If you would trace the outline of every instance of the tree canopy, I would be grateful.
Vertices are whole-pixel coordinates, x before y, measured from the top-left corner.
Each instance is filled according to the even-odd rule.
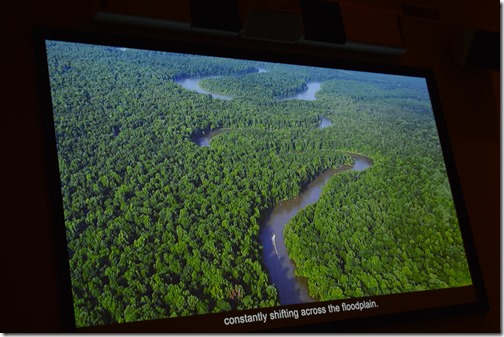
[[[346,150],[372,157],[374,166],[363,172],[344,172],[331,178],[319,202],[299,212],[285,228],[285,240],[290,256],[297,266],[296,274],[307,278],[311,296],[323,300],[460,286],[471,282],[425,83],[420,79],[248,61],[51,41],[47,43],[49,69],[71,275],[77,326],[85,326],[208,313],[279,305],[278,294],[263,263],[259,231],[265,214],[279,201],[295,197],[318,173],[353,162]],[[194,76],[220,76],[200,82],[207,90],[235,97],[231,100],[220,100],[182,88],[176,80]],[[305,90],[307,81],[322,82],[316,101],[281,100],[277,99]],[[211,139],[211,146],[199,146],[193,139],[216,128],[224,130]],[[324,116],[333,124],[323,129],[317,127]]]

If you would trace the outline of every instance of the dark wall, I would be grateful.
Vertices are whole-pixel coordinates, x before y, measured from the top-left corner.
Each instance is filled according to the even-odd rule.
[[[2,299],[1,332],[60,332],[64,326],[62,308],[59,304],[55,244],[50,208],[46,164],[43,147],[43,133],[41,113],[39,108],[31,34],[32,27],[37,25],[68,28],[78,28],[109,31],[129,31],[140,36],[147,33],[159,36],[168,32],[161,30],[146,30],[138,28],[118,28],[112,25],[101,25],[91,22],[96,6],[93,1],[15,1],[8,5],[4,4],[4,23],[2,51],[7,52],[7,59],[1,72],[4,80],[2,100],[3,104],[1,125],[2,149],[0,155],[4,187],[1,208],[2,236],[2,281],[6,281],[2,287]],[[440,93],[470,220],[490,303],[490,310],[478,313],[463,313],[432,317],[410,318],[391,323],[376,322],[350,329],[355,332],[390,331],[429,332],[500,332],[500,133],[500,71],[458,66],[453,59],[450,46],[460,27],[499,31],[499,8],[495,0],[483,0],[476,2],[460,1],[449,5],[444,1],[441,10],[441,21],[432,23],[427,20],[405,20],[401,23],[408,52],[400,56],[374,56],[316,49],[309,51],[346,58],[357,57],[364,60],[380,60],[394,64],[435,68]],[[176,16],[185,19],[188,7],[186,1],[169,2]],[[282,9],[288,1],[276,1],[278,8]],[[143,6],[150,6],[152,1],[142,1]],[[260,42],[250,42],[260,47]]]

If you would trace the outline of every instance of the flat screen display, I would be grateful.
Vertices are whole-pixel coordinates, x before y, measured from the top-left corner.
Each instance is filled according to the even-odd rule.
[[[345,67],[309,60],[295,65],[285,59],[213,54],[164,45],[162,50],[139,48],[127,44],[105,44],[47,38],[44,42],[51,105],[49,111],[57,162],[60,199],[65,235],[65,251],[74,323],[77,331],[255,331],[375,316],[478,302],[463,234],[458,191],[447,169],[449,149],[440,128],[442,117],[433,105],[430,77],[420,72],[372,72],[360,67]]]

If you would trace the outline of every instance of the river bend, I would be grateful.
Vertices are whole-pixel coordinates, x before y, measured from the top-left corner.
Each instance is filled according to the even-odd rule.
[[[335,169],[329,169],[316,176],[314,180],[295,198],[279,202],[270,212],[261,226],[260,235],[260,241],[263,247],[263,260],[265,265],[268,270],[271,280],[278,290],[281,305],[313,302],[314,300],[309,296],[306,280],[295,276],[295,265],[289,257],[285,246],[283,232],[284,227],[292,217],[307,206],[319,201],[323,188],[330,178],[336,174],[349,170],[362,171],[372,166],[372,160],[364,156],[353,153],[348,153],[354,160],[354,165],[345,165]],[[193,139],[195,143],[201,146],[210,146],[210,139],[224,130],[216,129]],[[330,123],[329,120],[324,123]]]
[[[280,301],[282,305],[312,302],[314,301],[309,295],[306,280],[296,277],[294,273],[295,269],[295,265],[289,257],[284,243],[283,230],[288,221],[304,208],[318,201],[322,193],[322,189],[331,177],[339,173],[350,170],[359,171],[363,171],[372,165],[372,161],[368,158],[360,155],[349,153],[354,160],[354,164],[343,166],[337,169],[330,169],[320,174],[306,187],[302,193],[293,199],[282,201],[275,206],[262,225],[260,235],[260,241],[263,246],[263,256],[264,262],[269,272],[272,283],[274,283],[279,293]]]
[[[303,191],[300,195],[292,199],[279,202],[269,213],[261,227],[260,236],[260,241],[263,247],[263,260],[267,268],[272,282],[278,290],[281,305],[313,302],[314,300],[308,295],[307,281],[295,276],[295,265],[289,257],[284,243],[283,230],[289,220],[305,207],[318,201],[322,193],[322,189],[331,177],[339,173],[350,170],[361,171],[369,168],[372,164],[372,160],[364,156],[349,152],[354,161],[354,165],[345,165],[339,168],[327,170],[318,175]],[[229,100],[233,97],[211,93],[201,88],[199,83],[203,78],[187,78],[176,82],[187,89],[204,94],[209,94],[216,98]],[[287,97],[279,98],[279,100],[297,99],[304,100],[316,100],[315,94],[320,90],[321,82],[308,82],[306,91]],[[193,140],[198,146],[210,146],[210,139],[225,130],[217,129],[207,132],[199,133]],[[319,128],[325,128],[331,126],[332,122],[325,117],[321,117]]]

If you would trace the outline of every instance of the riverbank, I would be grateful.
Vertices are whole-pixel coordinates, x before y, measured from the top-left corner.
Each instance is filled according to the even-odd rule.
[[[282,305],[313,302],[314,300],[309,296],[307,284],[306,280],[295,276],[295,265],[290,258],[285,245],[283,231],[285,226],[291,218],[306,207],[317,202],[321,196],[323,188],[332,176],[349,170],[362,171],[372,166],[372,160],[364,156],[353,153],[349,153],[354,160],[354,165],[345,165],[335,169],[327,170],[316,176],[311,183],[308,184],[299,195],[292,199],[281,201],[270,210],[261,227],[260,237],[260,241],[263,246],[263,259],[272,280],[279,292],[280,302]],[[271,238],[275,235],[275,245],[273,245]]]

